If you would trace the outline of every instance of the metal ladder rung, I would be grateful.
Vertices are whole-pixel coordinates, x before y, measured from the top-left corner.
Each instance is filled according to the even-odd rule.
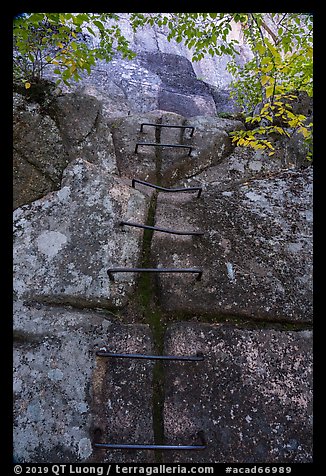
[[[94,443],[94,448],[113,450],[119,449],[126,450],[132,449],[139,450],[196,450],[202,450],[206,449],[206,445],[162,445],[140,444],[114,444]]]
[[[134,354],[118,353],[114,353],[100,350],[96,351],[96,355],[100,357],[117,358],[139,359],[158,360],[162,360],[185,361],[203,361],[204,357],[202,353],[198,353],[194,356],[174,356],[156,355]]]
[[[189,149],[189,151],[188,155],[189,157],[193,148],[192,146],[183,145],[177,144],[169,144],[153,143],[141,142],[137,142],[135,148],[135,153],[139,152],[138,151],[138,147],[141,146],[145,146],[164,147],[170,147],[181,148],[185,148]]]
[[[157,185],[144,181],[137,179],[132,179],[132,188],[135,188],[135,183],[137,183],[153,188],[157,189],[164,192],[170,192],[174,193],[181,192],[189,192],[198,191],[197,199],[201,196],[202,191],[202,187],[198,187],[178,188],[168,188]]]
[[[140,128],[140,132],[143,132],[143,126],[147,126],[171,128],[190,129],[191,129],[191,132],[189,136],[192,137],[194,132],[195,127],[193,126],[184,126],[174,125],[162,124],[146,123],[142,123]]]
[[[197,231],[187,232],[178,231],[171,229],[167,229],[159,227],[150,226],[150,225],[137,224],[137,223],[121,221],[119,224],[121,226],[128,226],[135,227],[157,231],[171,234],[180,235],[190,235],[199,236],[204,235],[204,232]]]
[[[124,272],[142,272],[165,273],[197,273],[198,275],[196,278],[197,281],[200,281],[202,276],[203,271],[202,269],[198,269],[184,268],[186,269],[178,268],[111,268],[107,270],[107,273],[110,280],[114,282],[114,280],[113,273]]]

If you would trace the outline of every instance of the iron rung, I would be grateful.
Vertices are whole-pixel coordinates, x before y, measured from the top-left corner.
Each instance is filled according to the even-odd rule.
[[[185,361],[204,361],[204,356],[199,353],[194,356],[173,356],[153,355],[135,354],[115,353],[103,351],[99,350],[100,351],[96,351],[96,355],[100,357],[120,358],[124,358],[154,360],[162,360]]]
[[[168,233],[178,235],[193,235],[195,236],[204,235],[204,232],[200,232],[196,231],[192,232],[185,232],[168,229],[146,225],[129,222],[122,221],[118,224],[121,226],[125,225],[130,226],[141,228]]]
[[[202,450],[206,449],[206,445],[162,445],[140,444],[114,444],[94,443],[95,448],[114,450],[118,449],[127,450],[131,449],[140,450],[197,450]]]
[[[202,191],[202,187],[198,187],[180,188],[167,188],[153,184],[137,179],[132,179],[132,187],[135,188],[135,183],[137,183],[166,192],[170,192],[174,193],[181,192],[189,192],[198,191],[197,199],[201,196]]]
[[[192,126],[184,126],[174,125],[162,124],[146,123],[142,123],[140,128],[140,132],[143,132],[143,126],[149,126],[171,128],[190,129],[191,129],[191,131],[189,135],[191,137],[193,136],[194,130],[195,128]]]
[[[192,146],[183,145],[177,144],[169,144],[153,143],[141,142],[137,142],[136,145],[135,149],[135,153],[139,152],[138,151],[138,147],[141,146],[145,146],[164,147],[168,147],[185,148],[189,149],[189,151],[188,155],[189,157],[193,148]]]
[[[201,280],[203,270],[199,269],[195,269],[187,268],[183,269],[175,268],[111,268],[107,270],[107,273],[110,280],[114,282],[113,272],[114,273],[123,272],[139,272],[168,273],[197,273],[198,275],[196,278],[197,281]]]

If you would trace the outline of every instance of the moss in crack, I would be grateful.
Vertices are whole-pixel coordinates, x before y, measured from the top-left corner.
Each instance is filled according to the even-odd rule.
[[[138,297],[138,305],[144,320],[151,328],[154,345],[154,352],[158,355],[162,355],[164,350],[164,343],[165,325],[162,318],[162,314],[159,308],[156,304],[154,296],[156,295],[155,290],[156,284],[155,277],[150,273],[140,273],[138,283],[137,295]],[[153,416],[153,424],[154,440],[155,444],[163,444],[164,436],[163,408],[164,402],[164,370],[162,361],[156,361],[153,368],[153,394],[152,398]],[[153,230],[144,230],[141,264],[143,268],[151,267],[151,259],[150,255]],[[150,204],[146,225],[154,226],[157,197],[157,192],[154,192]],[[155,451],[157,463],[162,463],[162,455],[160,451]]]
[[[307,322],[287,321],[283,322],[275,319],[265,320],[267,319],[253,319],[246,316],[226,314],[207,313],[195,314],[193,312],[179,311],[174,311],[172,320],[171,318],[171,313],[165,312],[162,311],[162,317],[166,323],[166,324],[185,321],[190,322],[195,322],[207,324],[219,324],[221,325],[250,330],[259,330],[270,329],[282,331],[299,331],[312,329],[312,324]]]

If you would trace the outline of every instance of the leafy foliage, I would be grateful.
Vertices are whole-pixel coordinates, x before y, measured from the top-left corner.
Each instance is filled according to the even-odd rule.
[[[116,52],[120,52],[123,57],[131,58],[136,55],[129,48],[129,43],[122,34],[117,22],[119,18],[116,14],[70,13],[32,13],[15,18],[13,31],[14,41],[14,79],[24,83],[26,89],[42,78],[46,67],[54,65],[54,73],[59,76],[57,83],[63,82],[69,86],[71,78],[77,81],[81,78],[80,72],[86,70],[89,74],[97,59],[110,61]],[[87,41],[88,37],[99,38],[98,43]],[[104,23],[113,19],[113,23],[110,27]]]
[[[287,13],[283,14],[275,13],[186,13],[132,14],[132,23],[135,30],[141,26],[158,24],[167,28],[169,41],[173,38],[178,42],[182,41],[192,52],[192,61],[198,61],[206,55],[229,55],[231,58],[228,67],[234,78],[232,95],[241,107],[242,111],[247,117],[247,122],[251,127],[246,131],[236,131],[231,134],[233,143],[242,146],[268,150],[270,155],[274,155],[274,148],[269,136],[290,136],[297,132],[301,133],[307,142],[312,143],[312,123],[306,124],[307,117],[294,113],[291,103],[296,97],[293,92],[305,91],[312,97],[312,68],[313,64],[312,51],[312,16],[307,14]],[[240,25],[245,41],[251,46],[252,58],[243,65],[238,62],[238,41],[231,36],[232,23]]]
[[[252,48],[253,58],[242,67],[233,60],[229,65],[229,71],[238,78],[233,83],[233,96],[241,106],[243,111],[247,116],[247,123],[252,125],[256,124],[256,128],[243,132],[232,132],[232,140],[236,145],[269,150],[269,155],[273,155],[275,151],[272,142],[267,138],[271,136],[284,135],[290,137],[296,132],[301,133],[312,151],[312,122],[308,123],[307,117],[293,112],[292,104],[298,97],[299,92],[304,91],[311,97],[313,93],[313,79],[312,70],[313,66],[312,43],[312,20],[309,15],[291,14],[272,14],[263,16],[263,14],[249,14],[247,27],[245,33],[247,39]],[[311,151],[307,159],[311,159]]]
[[[224,54],[233,55],[237,53],[237,40],[228,41],[228,36],[232,28],[231,21],[235,14],[241,21],[246,14],[212,13],[155,13],[147,14],[133,13],[131,16],[131,21],[134,31],[145,25],[153,26],[155,24],[162,27],[164,26],[168,29],[167,40],[175,39],[179,44],[182,40],[185,45],[192,50],[192,61],[199,61],[206,55],[218,55],[220,56]]]
[[[308,14],[287,13],[132,13],[129,18],[130,24],[134,31],[146,25],[164,27],[168,39],[183,43],[192,53],[192,61],[199,61],[206,55],[229,55],[228,69],[234,77],[232,94],[246,116],[247,130],[231,132],[233,143],[240,146],[268,150],[270,155],[274,154],[273,136],[290,136],[297,132],[302,134],[307,143],[312,144],[312,122],[308,123],[306,116],[294,113],[293,102],[299,92],[304,91],[311,97],[313,93],[312,84],[313,52],[312,47],[312,16]],[[131,58],[136,55],[130,50],[128,41],[121,32],[118,13],[33,13],[20,16],[14,20],[14,78],[23,82],[27,90],[43,76],[45,68],[51,66],[58,77],[57,83],[63,82],[68,86],[72,80],[79,81],[82,70],[90,73],[97,59],[110,61],[117,52],[125,58]],[[238,63],[239,43],[231,34],[233,24],[240,25],[244,39],[251,48],[252,58],[244,64]]]

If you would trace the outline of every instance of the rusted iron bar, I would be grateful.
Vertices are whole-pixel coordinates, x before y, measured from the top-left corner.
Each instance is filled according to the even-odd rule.
[[[134,354],[118,353],[114,353],[101,350],[96,351],[96,355],[100,357],[117,358],[137,359],[154,360],[162,360],[185,361],[204,361],[204,355],[199,353],[194,356],[174,356],[156,355]]]

